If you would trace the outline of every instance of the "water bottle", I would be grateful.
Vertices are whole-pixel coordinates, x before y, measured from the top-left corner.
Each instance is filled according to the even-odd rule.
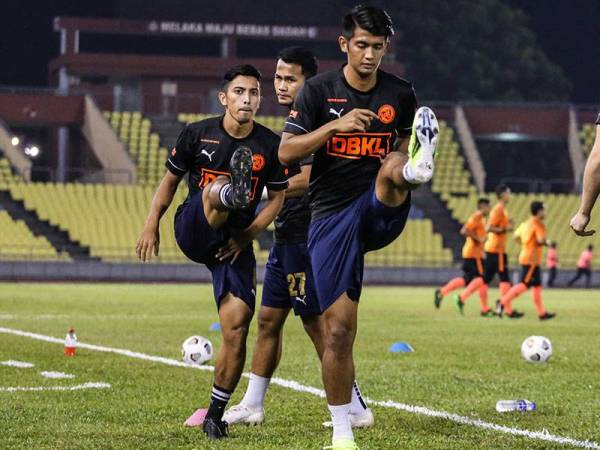
[[[75,352],[77,343],[77,339],[74,328],[70,328],[65,338],[65,342],[64,353],[67,356],[75,356]]]
[[[536,411],[537,407],[536,403],[528,400],[522,399],[516,400],[501,400],[496,403],[496,410],[499,412],[506,412],[517,411],[521,412],[530,411]]]

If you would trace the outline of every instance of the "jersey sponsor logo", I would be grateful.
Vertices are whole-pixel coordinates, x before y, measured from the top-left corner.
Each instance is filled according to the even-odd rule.
[[[342,108],[338,111],[333,108],[330,108],[328,112],[340,118],[342,113],[344,109],[345,108]]]
[[[171,150],[171,156],[175,157],[174,156],[176,155],[177,151],[175,147]]]
[[[300,113],[296,110],[291,109],[289,114],[289,118],[290,117],[294,119],[296,119]]]
[[[252,171],[257,172],[262,170],[265,166],[266,162],[264,156],[261,154],[253,154],[252,157]]]
[[[350,159],[360,159],[363,157],[373,157],[383,159],[390,151],[392,133],[366,133],[338,133],[327,141],[327,154],[332,156]]]
[[[204,143],[215,144],[220,144],[220,142],[219,140],[209,139],[202,138],[201,137],[200,142]]]
[[[388,104],[383,104],[379,109],[377,114],[380,121],[384,124],[390,124],[394,119],[396,115],[396,111],[395,111],[394,107]]]
[[[198,184],[198,188],[202,189],[212,182],[215,181],[218,176],[230,176],[230,172],[219,171],[210,169],[202,168],[200,172],[201,174],[200,180]],[[259,179],[258,177],[252,177],[251,180],[252,189],[250,197],[251,202],[255,197],[256,190],[258,185]]]
[[[332,103],[346,103],[348,100],[344,98],[329,98],[328,97],[327,102]]]
[[[210,153],[205,150],[207,149],[202,149],[201,154],[206,155],[211,163],[212,161],[212,157],[216,151],[217,150],[210,152]]]

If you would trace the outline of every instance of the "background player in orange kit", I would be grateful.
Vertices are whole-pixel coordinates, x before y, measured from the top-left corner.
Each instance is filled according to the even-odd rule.
[[[518,227],[515,233],[515,238],[521,243],[521,251],[519,255],[519,262],[522,268],[521,282],[513,287],[496,302],[497,312],[500,317],[504,314],[511,318],[521,318],[524,314],[512,309],[511,305],[513,300],[531,287],[533,288],[533,300],[540,320],[552,319],[556,314],[546,312],[543,303],[541,293],[542,289],[541,284],[540,266],[542,259],[542,251],[547,242],[544,222],[545,212],[543,202],[533,201],[530,207],[532,217]]]
[[[482,198],[478,200],[478,210],[471,215],[468,220],[460,230],[460,234],[466,237],[465,243],[462,250],[463,262],[463,276],[452,279],[443,287],[435,291],[435,304],[436,308],[440,307],[443,297],[453,291],[464,286],[469,283],[475,278],[483,276],[483,263],[482,259],[483,255],[484,243],[486,240],[486,219],[489,214],[490,208],[490,203],[488,199]],[[489,316],[493,314],[488,305],[487,296],[487,290],[485,290],[484,295],[481,295],[481,316]],[[455,301],[458,308],[461,313],[463,313],[464,303],[457,294]]]

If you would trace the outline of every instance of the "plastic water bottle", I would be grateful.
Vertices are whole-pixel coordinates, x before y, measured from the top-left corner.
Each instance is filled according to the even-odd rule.
[[[75,356],[75,354],[77,343],[77,339],[74,328],[70,328],[66,336],[65,341],[64,354],[67,356]]]
[[[506,412],[517,411],[521,412],[530,411],[536,411],[537,407],[536,403],[528,400],[522,399],[515,400],[501,400],[496,403],[496,410],[499,412]]]

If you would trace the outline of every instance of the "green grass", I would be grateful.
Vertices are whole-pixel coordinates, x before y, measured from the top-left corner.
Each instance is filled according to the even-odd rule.
[[[433,309],[433,288],[365,288],[359,312],[359,331],[355,348],[357,376],[364,394],[371,398],[429,407],[508,426],[556,434],[582,440],[600,441],[600,299],[595,291],[544,290],[547,308],[558,313],[556,320],[544,323],[538,322],[528,293],[514,303],[527,314],[519,321],[479,318],[477,298],[467,304],[464,318],[457,314],[449,296],[439,312]],[[198,407],[207,405],[213,373],[136,360],[122,356],[79,349],[76,358],[64,358],[60,345],[0,333],[0,361],[11,359],[36,363],[32,370],[0,366],[0,386],[67,386],[92,381],[109,382],[112,389],[69,392],[0,392],[0,448],[21,449],[107,449],[120,448],[151,449],[317,449],[328,444],[331,433],[320,425],[328,417],[325,399],[271,385],[267,396],[265,425],[258,427],[232,427],[230,440],[209,444],[199,430],[182,427],[182,422]],[[192,333],[207,336],[218,348],[220,335],[207,330],[217,317],[209,285],[14,284],[4,283],[0,285],[0,326],[63,338],[69,326],[74,326],[81,341],[179,359],[180,343]],[[518,449],[561,448],[565,446],[375,406],[376,427],[355,432],[360,449]],[[297,319],[290,317],[286,326],[283,358],[277,376],[321,388],[318,360]],[[536,334],[551,338],[555,354],[547,365],[532,365],[521,360],[519,348],[525,337]],[[538,402],[539,412],[500,414],[493,409],[497,399],[526,398]],[[417,350],[412,354],[390,354],[387,348],[395,341],[407,341]],[[77,375],[74,380],[49,380],[38,375],[41,370],[61,371]],[[234,395],[233,402],[241,400],[247,381],[244,377]],[[247,365],[248,370],[255,335],[253,323]]]

